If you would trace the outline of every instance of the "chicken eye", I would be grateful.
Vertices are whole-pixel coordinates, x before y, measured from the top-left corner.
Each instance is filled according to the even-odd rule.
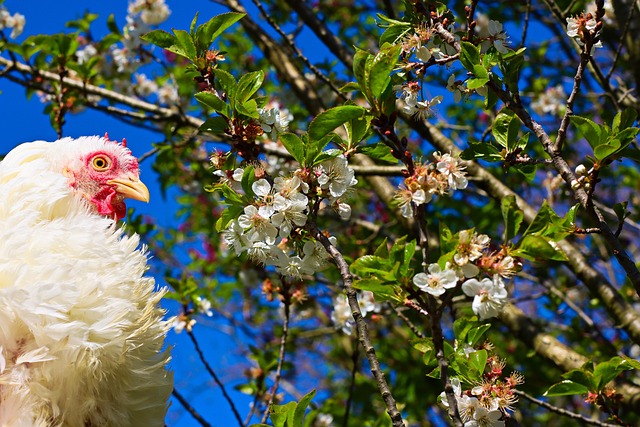
[[[92,164],[93,168],[97,171],[103,171],[109,168],[110,164],[110,162],[108,158],[104,156],[97,156],[92,159]]]

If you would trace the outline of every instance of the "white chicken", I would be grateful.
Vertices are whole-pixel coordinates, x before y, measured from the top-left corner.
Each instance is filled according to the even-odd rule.
[[[164,291],[154,291],[154,279],[145,276],[147,257],[137,235],[128,236],[115,223],[126,214],[124,198],[148,201],[149,191],[139,179],[138,161],[125,146],[101,137],[82,137],[77,139],[66,138],[50,143],[40,141],[22,144],[11,151],[0,163],[0,427],[67,427],[129,426],[144,427],[163,426],[173,382],[172,374],[167,369],[169,353],[162,343],[170,326],[158,304]]]

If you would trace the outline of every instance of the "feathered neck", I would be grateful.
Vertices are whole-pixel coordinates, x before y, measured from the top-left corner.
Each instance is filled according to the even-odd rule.
[[[0,207],[0,219],[15,215],[37,214],[43,220],[51,220],[81,212],[88,212],[88,207],[81,197],[76,196],[68,184],[68,180],[61,171],[65,167],[60,164],[63,157],[61,152],[70,149],[73,145],[70,139],[60,140],[61,144],[56,144],[40,141],[22,144],[11,151],[0,163],[0,191],[4,200]]]

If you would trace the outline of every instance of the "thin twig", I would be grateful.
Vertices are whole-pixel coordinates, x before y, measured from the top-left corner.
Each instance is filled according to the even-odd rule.
[[[271,17],[264,8],[259,0],[252,0],[252,1],[260,11],[266,20],[277,33],[281,36],[300,59],[317,77],[330,87],[330,88],[340,99],[345,100],[347,99],[343,92],[326,76],[313,64],[310,61],[302,52],[293,41],[280,27]]]
[[[413,323],[408,317],[404,315],[401,310],[394,306],[390,304],[390,306],[392,309],[396,314],[409,328],[418,338],[424,338],[425,336]]]
[[[405,425],[401,414],[397,408],[396,402],[389,387],[369,335],[368,328],[359,307],[356,290],[352,286],[353,277],[350,272],[348,264],[342,255],[323,233],[313,226],[313,233],[316,238],[330,255],[336,264],[340,272],[350,308],[355,322],[359,340],[366,354],[370,365],[370,369],[374,377],[390,418],[394,427],[404,427]]]
[[[265,424],[269,415],[270,410],[275,398],[278,388],[282,372],[282,368],[285,360],[286,352],[286,347],[289,327],[291,299],[287,288],[283,290],[284,317],[282,334],[280,342],[279,357],[275,375],[274,383],[271,389],[268,403],[260,423]]]
[[[225,399],[226,399],[229,404],[236,419],[240,427],[244,427],[242,419],[233,401],[227,392],[225,387],[210,365],[207,361],[192,330],[187,330],[187,333],[193,343],[197,353],[200,359],[208,373],[209,373],[221,390]]]
[[[514,389],[513,392],[518,395],[552,412],[574,419],[579,420],[584,423],[601,427],[617,427],[616,425],[603,422],[589,418],[579,414],[574,413],[565,409],[552,405],[546,402],[536,398],[522,391]]]
[[[343,420],[343,427],[348,427],[351,407],[355,389],[356,376],[358,369],[359,351],[360,347],[356,345],[353,352],[352,357],[352,361],[353,365],[352,369],[349,389],[349,393],[345,405],[346,406],[345,413]]]
[[[626,21],[622,32],[619,39],[618,46],[615,53],[610,70],[605,77],[605,79],[608,83],[617,65],[622,49],[624,45],[624,40],[626,37],[629,30],[631,21],[635,11],[636,7],[637,0],[634,0],[630,7]]]
[[[531,10],[531,0],[526,0],[525,10],[525,14],[524,18],[523,27],[521,38],[521,42],[520,46],[524,48],[527,35],[529,23],[530,14]]]
[[[197,422],[204,427],[212,427],[197,411],[196,409],[192,407],[184,397],[178,392],[176,388],[172,389],[172,394]]]

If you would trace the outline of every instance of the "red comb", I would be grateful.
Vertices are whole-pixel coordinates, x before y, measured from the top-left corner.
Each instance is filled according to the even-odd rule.
[[[126,148],[127,147],[127,143],[126,138],[123,138],[121,145]],[[110,136],[109,138],[108,132],[105,132],[105,136],[104,137],[107,141],[111,141]],[[112,141],[115,143],[117,143],[117,141]]]

